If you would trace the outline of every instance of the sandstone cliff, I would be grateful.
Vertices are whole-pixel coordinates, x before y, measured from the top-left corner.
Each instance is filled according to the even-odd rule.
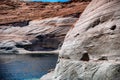
[[[29,53],[35,51],[33,52],[39,53],[36,51],[42,51],[46,50],[50,51],[51,50],[55,50],[61,47],[63,41],[66,34],[71,27],[73,27],[73,25],[76,21],[89,2],[88,2],[84,0],[77,0],[79,1],[72,0],[71,2],[65,3],[44,3],[38,2],[40,3],[34,2],[29,2],[31,3],[25,2],[21,2],[18,0],[0,0],[0,53]],[[33,21],[34,20],[36,21]]]
[[[81,1],[82,0],[74,1],[74,0],[68,3],[49,3],[33,2],[21,2],[18,0],[0,0],[0,25],[11,23],[18,22],[28,21],[31,20],[37,19],[41,20],[39,19],[51,18],[59,16],[70,16],[79,17],[79,16],[83,11],[88,4],[90,2],[83,1],[85,0]]]
[[[58,63],[56,67],[54,76],[52,80],[120,80],[120,35],[120,0],[92,0],[92,1],[87,8],[83,13],[80,18],[75,25],[75,27],[71,30],[68,33],[63,44],[62,48],[60,52]]]
[[[10,26],[11,25],[7,26],[0,26],[0,53],[28,53],[25,51],[31,51],[29,52],[36,51],[51,50],[55,50],[59,48],[61,45],[66,34],[73,25],[76,22],[77,18],[68,17],[64,18],[60,17],[56,17],[54,18],[50,18],[42,20],[37,20],[31,21],[25,24],[25,21],[24,24],[26,25],[19,25],[15,24]],[[23,24],[22,22],[21,24]]]

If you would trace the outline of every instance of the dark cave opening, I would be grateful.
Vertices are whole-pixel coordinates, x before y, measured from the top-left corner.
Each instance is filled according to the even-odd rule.
[[[53,35],[51,34],[47,35],[42,35],[36,36],[36,38],[30,41],[32,44],[26,44],[24,45],[20,43],[17,43],[16,46],[18,48],[24,48],[25,50],[32,51],[49,51],[58,49],[61,45],[61,41],[60,41],[56,38],[55,37],[54,33]]]

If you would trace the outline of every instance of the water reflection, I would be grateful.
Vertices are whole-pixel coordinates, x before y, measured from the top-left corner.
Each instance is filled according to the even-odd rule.
[[[55,68],[55,66],[57,59],[57,55],[41,55],[37,54],[25,55],[17,55],[13,54],[15,55],[0,55],[0,80],[31,80],[35,79],[34,80],[38,79],[43,75],[47,73],[48,73],[49,70]]]

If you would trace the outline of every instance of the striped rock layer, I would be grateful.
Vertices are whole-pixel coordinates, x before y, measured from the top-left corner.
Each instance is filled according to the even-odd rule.
[[[54,75],[53,80],[120,80],[120,0],[92,0],[92,1],[88,6],[79,19],[75,25],[75,27],[69,31],[66,37],[61,50],[60,53],[58,63],[56,67]]]

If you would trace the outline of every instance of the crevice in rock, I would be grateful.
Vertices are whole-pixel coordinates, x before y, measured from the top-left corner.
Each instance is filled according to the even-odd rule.
[[[65,56],[59,56],[60,59],[70,59],[70,57],[63,55]]]
[[[109,29],[114,30],[116,29],[116,25],[114,25]]]
[[[74,37],[76,37],[81,34],[77,33]]]
[[[0,47],[0,49],[8,50],[12,50],[14,48],[12,47]]]
[[[93,28],[98,25],[99,25],[100,21],[100,19],[97,19],[95,20],[90,24],[89,25],[86,29],[86,31],[91,28]]]
[[[108,60],[106,56],[103,56],[98,59],[99,60]]]
[[[81,56],[83,57],[79,60],[85,61],[89,61],[90,59],[88,53],[85,53]]]
[[[95,20],[91,26],[93,28],[100,23],[100,19],[97,19],[96,22]]]

